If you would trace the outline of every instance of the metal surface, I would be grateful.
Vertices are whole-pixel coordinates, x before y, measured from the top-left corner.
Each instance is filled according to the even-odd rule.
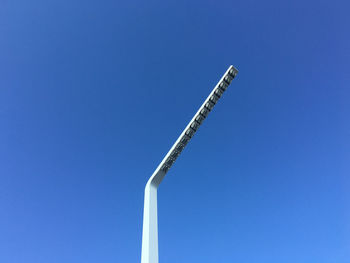
[[[158,233],[157,210],[157,190],[159,185],[167,172],[173,164],[181,152],[197,130],[201,124],[215,105],[220,97],[230,84],[237,74],[239,72],[232,66],[230,66],[194,116],[161,162],[148,181],[145,188],[143,224],[142,245],[142,250],[141,263],[158,263]]]

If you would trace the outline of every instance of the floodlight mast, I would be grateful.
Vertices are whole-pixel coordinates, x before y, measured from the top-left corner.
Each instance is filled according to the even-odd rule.
[[[143,228],[142,241],[142,248],[141,263],[158,263],[158,233],[157,210],[157,189],[169,169],[175,161],[188,142],[192,137],[202,122],[207,116],[223,93],[227,88],[238,73],[237,69],[231,65],[225,73],[189,123],[154,172],[148,181],[145,188],[144,203]]]

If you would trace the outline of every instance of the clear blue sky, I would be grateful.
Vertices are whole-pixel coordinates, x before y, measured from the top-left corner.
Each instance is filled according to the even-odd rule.
[[[239,74],[167,175],[159,190],[159,234],[160,262],[319,263],[350,263],[350,67],[349,4],[344,1],[164,1],[0,0],[0,263],[113,263],[140,262],[142,226],[143,192],[146,181],[228,66],[233,63],[239,70]]]

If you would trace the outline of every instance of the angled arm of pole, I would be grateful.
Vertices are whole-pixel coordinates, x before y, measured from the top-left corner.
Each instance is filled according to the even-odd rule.
[[[201,124],[208,115],[224,92],[238,73],[238,70],[231,65],[214,88],[192,119],[188,124],[174,144],[164,158],[148,181],[148,183],[153,184],[158,187],[167,172],[173,164],[182,151],[189,141],[193,136]]]
[[[141,263],[158,263],[158,233],[157,210],[157,191],[158,187],[168,171],[201,124],[215,105],[224,92],[238,73],[237,69],[231,65],[214,88],[197,112],[181,134],[147,182],[145,189],[144,204],[143,232],[142,241],[142,250]]]

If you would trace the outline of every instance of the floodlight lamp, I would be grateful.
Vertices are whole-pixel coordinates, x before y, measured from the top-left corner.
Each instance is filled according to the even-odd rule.
[[[184,148],[212,109],[220,98],[231,82],[236,76],[238,72],[233,66],[230,66],[226,72],[204,102],[192,119],[186,127],[170,150],[156,169],[148,181],[145,188],[144,211],[143,223],[142,246],[142,254],[141,263],[158,263],[158,235],[157,212],[157,189],[165,175],[181,153]]]

